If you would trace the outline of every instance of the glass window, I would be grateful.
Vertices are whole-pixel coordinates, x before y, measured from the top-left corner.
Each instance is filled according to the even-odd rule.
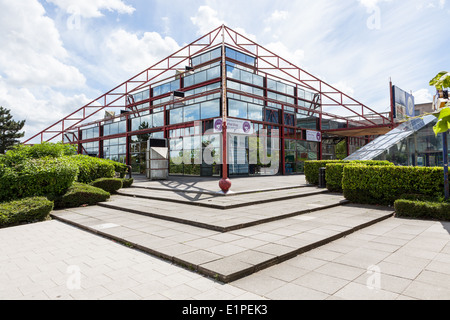
[[[215,118],[220,117],[220,100],[215,99],[217,100],[212,100],[201,103],[201,119]]]
[[[175,124],[182,123],[183,121],[183,108],[176,108],[178,109],[174,109],[170,110],[170,124]]]
[[[263,121],[263,106],[249,103],[248,106],[248,119],[250,120],[259,121]]]
[[[232,117],[247,119],[248,115],[247,110],[247,105],[246,103],[235,100],[229,99],[228,106],[228,114],[231,118]]]
[[[198,105],[194,105],[182,108],[183,110],[184,108],[184,120],[181,122],[189,122],[193,121],[200,120],[200,106]]]
[[[207,70],[206,69],[207,75],[207,79],[210,80],[221,77],[220,76],[220,66],[216,66],[218,67],[211,68]]]
[[[164,125],[164,112],[161,112],[153,114],[153,127],[163,127]]]

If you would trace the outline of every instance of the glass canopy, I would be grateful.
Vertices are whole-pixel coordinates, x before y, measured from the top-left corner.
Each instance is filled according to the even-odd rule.
[[[432,115],[428,115],[421,118],[416,118],[402,124],[385,135],[377,138],[373,141],[349,156],[344,160],[377,160],[382,158],[386,158],[385,154],[389,153],[393,147],[404,145],[408,145],[407,138],[413,136],[421,130],[427,128],[429,129],[432,124],[433,126],[438,119]],[[413,162],[407,163],[410,165],[417,165]],[[438,148],[436,148],[435,152],[439,152]],[[395,163],[398,164],[404,165],[404,163]],[[404,149],[400,147],[396,149]],[[435,146],[438,147],[439,143]],[[427,135],[430,135],[429,131]],[[432,139],[431,135],[429,138]]]

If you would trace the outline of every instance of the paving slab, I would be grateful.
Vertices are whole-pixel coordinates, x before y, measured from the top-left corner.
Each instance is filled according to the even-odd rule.
[[[348,220],[353,217],[359,223],[355,224],[344,223],[345,229],[333,217],[333,208],[329,208],[304,214],[311,219],[298,220],[291,217],[285,218],[281,216],[277,220],[236,230],[244,230],[249,237],[249,241],[243,241],[242,236],[231,232],[224,233],[186,224],[149,217],[143,220],[142,215],[114,209],[109,209],[110,216],[103,214],[108,211],[104,208],[100,217],[94,207],[86,207],[75,211],[69,210],[53,211],[52,217],[109,238],[116,240],[154,255],[197,271],[205,275],[225,283],[231,282],[273,265],[278,264],[289,259],[352,233],[359,229],[391,217],[393,213],[389,208],[368,207],[363,210],[358,206],[352,205],[344,205]],[[290,226],[302,224],[310,225],[314,220],[314,232],[297,230]],[[128,227],[136,224],[136,220],[146,227],[138,230]],[[330,229],[330,226],[340,226],[339,231]],[[108,217],[112,217],[115,222],[111,223]],[[164,226],[163,230],[159,229],[160,226]],[[82,223],[89,220],[88,224]]]
[[[254,204],[241,208],[237,208],[226,210],[193,206],[187,204],[175,203],[168,203],[165,201],[139,198],[117,195],[112,196],[110,201],[101,203],[98,205],[104,208],[114,209],[180,223],[208,229],[221,232],[226,232],[265,223],[272,221],[334,207],[339,206],[349,202],[340,194],[336,194],[328,193],[326,194],[310,195],[300,198],[296,198],[288,200],[274,200],[269,203]],[[337,219],[346,226],[360,223],[357,221],[350,221],[354,218],[349,219]],[[74,219],[81,219],[79,216]],[[367,219],[362,216],[361,219]]]
[[[312,195],[328,193],[328,189],[321,189],[314,187],[303,186],[288,189],[264,190],[256,190],[253,192],[235,194],[225,197],[215,194],[188,192],[142,188],[135,187],[122,189],[118,191],[119,195],[127,196],[136,198],[158,200],[187,204],[223,210],[276,201],[287,200]]]

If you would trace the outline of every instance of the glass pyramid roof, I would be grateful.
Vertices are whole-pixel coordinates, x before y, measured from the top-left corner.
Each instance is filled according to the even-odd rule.
[[[437,121],[436,117],[432,115],[427,115],[422,118],[418,118],[407,121],[383,136],[379,137],[354,153],[344,160],[372,160],[383,153],[383,152],[388,150],[399,142],[425,127],[429,124]]]

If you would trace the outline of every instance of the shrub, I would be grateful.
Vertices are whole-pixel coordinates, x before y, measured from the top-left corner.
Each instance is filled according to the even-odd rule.
[[[326,169],[326,177],[327,189],[332,192],[343,192],[342,184],[343,172],[345,166],[358,164],[362,165],[373,166],[394,166],[394,164],[388,161],[374,161],[368,160],[370,161],[354,161],[342,163],[333,163],[327,164]]]
[[[130,188],[134,182],[134,179],[132,178],[128,179],[124,179],[122,180],[123,184],[123,188]]]
[[[100,178],[113,178],[115,174],[115,166],[114,162],[109,160],[91,157],[84,155],[77,155],[75,156],[67,157],[66,160],[78,168],[79,172],[77,182],[88,184]]]
[[[31,159],[49,158],[58,158],[64,156],[68,156],[77,154],[75,146],[66,144],[58,143],[56,144],[45,142],[44,143],[31,146],[19,145],[16,146],[0,158],[0,162],[1,162],[8,166],[14,166],[19,164],[24,161]]]
[[[104,202],[110,198],[110,194],[104,190],[88,185],[75,182],[64,195],[58,197],[54,199],[55,208],[59,209],[68,208],[74,208],[79,207],[83,205],[94,205],[100,202]]]
[[[402,167],[392,166],[374,166],[354,165],[352,166],[344,166],[342,183],[345,198],[355,203],[370,204],[391,205],[404,194],[416,194],[434,198],[442,197],[444,188],[444,179],[443,168]]]
[[[65,193],[75,180],[78,172],[77,168],[68,163],[61,158],[44,158],[42,159],[32,159],[26,160],[14,167],[5,167],[3,173],[0,177],[0,201],[5,201],[36,196],[57,196]]]
[[[123,184],[122,179],[114,178],[102,178],[96,180],[91,183],[92,186],[102,189],[110,193],[114,193],[115,192],[123,187]]]
[[[305,177],[308,183],[315,185],[319,185],[319,169],[328,165],[326,164],[337,163],[345,163],[349,161],[337,160],[322,160],[320,161],[306,161],[305,164]]]
[[[128,166],[125,164],[117,162],[113,162],[113,163],[115,167],[115,172],[119,174],[120,178],[124,178],[128,171]]]
[[[53,202],[44,197],[31,197],[9,202],[5,202],[0,204],[0,227],[10,226],[22,223],[30,223],[45,220],[53,209]]]
[[[404,217],[424,219],[429,219],[443,221],[450,221],[450,203],[444,202],[417,201],[402,199],[395,201],[394,207],[395,205],[396,216],[400,217]]]

